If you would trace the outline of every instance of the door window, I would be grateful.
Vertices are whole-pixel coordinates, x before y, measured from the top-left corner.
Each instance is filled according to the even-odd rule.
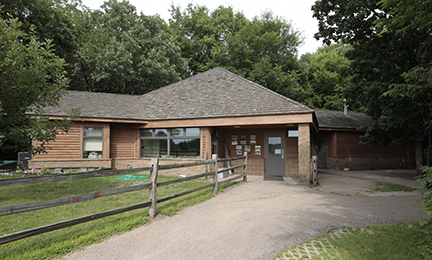
[[[282,138],[280,137],[268,137],[268,153],[271,154],[281,154],[282,152]]]

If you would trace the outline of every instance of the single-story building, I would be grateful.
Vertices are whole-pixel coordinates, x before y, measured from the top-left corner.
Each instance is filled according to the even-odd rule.
[[[371,122],[371,118],[363,113],[351,112],[345,114],[341,111],[315,110],[319,126],[319,132],[315,136],[315,149],[318,156],[318,168],[341,169],[347,168],[354,169],[400,169],[415,168],[415,152],[414,145],[395,146],[375,145],[364,145],[360,144],[360,139],[362,132],[358,130],[361,126],[365,126]]]
[[[311,156],[318,150],[321,166],[335,168],[345,167],[356,168],[368,168],[369,160],[380,158],[374,167],[381,168],[379,162],[405,160],[401,162],[385,164],[385,167],[413,167],[414,155],[412,147],[403,147],[391,148],[380,146],[373,146],[365,148],[359,144],[360,133],[355,128],[367,121],[360,121],[365,115],[350,112],[348,117],[336,111],[315,111],[302,104],[221,68],[215,68],[140,96],[76,91],[71,91],[61,99],[60,106],[45,108],[45,115],[53,119],[68,116],[71,108],[80,108],[81,114],[80,121],[75,122],[68,134],[58,136],[55,142],[48,144],[53,148],[46,153],[34,156],[29,163],[31,168],[48,167],[90,167],[135,168],[149,166],[151,157],[159,157],[162,161],[203,159],[217,153],[221,158],[242,156],[244,152],[248,152],[248,174],[255,175],[297,177],[307,183],[311,178]],[[356,123],[343,124],[346,119]],[[396,153],[399,157],[393,158]]]

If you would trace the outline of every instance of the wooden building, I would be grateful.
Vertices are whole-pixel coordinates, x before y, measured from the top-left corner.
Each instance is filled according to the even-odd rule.
[[[318,168],[342,169],[346,168],[353,169],[394,169],[415,168],[415,151],[413,145],[395,146],[373,145],[364,145],[360,144],[360,138],[362,134],[357,128],[369,124],[372,119],[363,113],[349,112],[346,114],[342,111],[315,110],[319,126],[319,132],[315,136],[315,147],[318,158]]]
[[[81,118],[66,135],[58,135],[57,140],[49,145],[53,148],[46,154],[36,155],[29,163],[31,168],[48,167],[94,167],[133,168],[149,166],[151,157],[160,157],[162,161],[203,159],[216,152],[219,157],[237,157],[248,151],[248,174],[272,176],[298,177],[306,183],[311,179],[311,157],[315,152],[314,140],[325,143],[327,166],[339,168],[338,162],[350,168],[365,168],[349,166],[353,154],[372,151],[379,155],[375,148],[363,150],[358,143],[359,132],[352,128],[340,128],[318,123],[320,112],[316,112],[300,103],[288,98],[221,68],[215,68],[208,71],[140,96],[72,91],[61,99],[60,106],[45,108],[45,115],[54,118],[68,115],[71,108],[81,108]],[[395,151],[382,148],[382,152]]]

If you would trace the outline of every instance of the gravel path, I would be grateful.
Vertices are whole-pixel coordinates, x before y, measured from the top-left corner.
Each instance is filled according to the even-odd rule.
[[[261,177],[248,176],[249,183],[232,186],[208,201],[185,209],[171,217],[158,216],[152,223],[121,235],[112,237],[101,243],[87,247],[84,250],[67,255],[64,259],[219,259],[272,259],[285,248],[300,244],[315,237],[342,227],[363,227],[369,225],[412,222],[417,218],[427,217],[419,205],[414,205],[419,197],[419,192],[400,192],[370,196],[357,193],[380,178],[365,179],[339,175],[326,172],[321,179],[322,183],[318,190],[306,186],[274,181],[263,181]],[[343,186],[344,180],[350,184],[337,193],[331,190]],[[418,185],[411,179],[404,179],[405,184]],[[331,185],[336,179],[340,185]]]

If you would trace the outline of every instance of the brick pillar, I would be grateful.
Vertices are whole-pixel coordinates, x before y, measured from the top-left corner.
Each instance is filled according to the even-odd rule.
[[[298,139],[298,169],[299,173],[300,181],[308,185],[311,179],[312,172],[310,162],[311,164],[311,148],[310,139],[311,141],[310,132],[310,128],[309,124],[299,124],[298,127],[299,134]]]
[[[203,127],[202,129],[201,127],[201,159],[207,159],[211,158],[211,128],[207,127]],[[204,158],[205,152],[207,152],[207,154],[208,158]]]

